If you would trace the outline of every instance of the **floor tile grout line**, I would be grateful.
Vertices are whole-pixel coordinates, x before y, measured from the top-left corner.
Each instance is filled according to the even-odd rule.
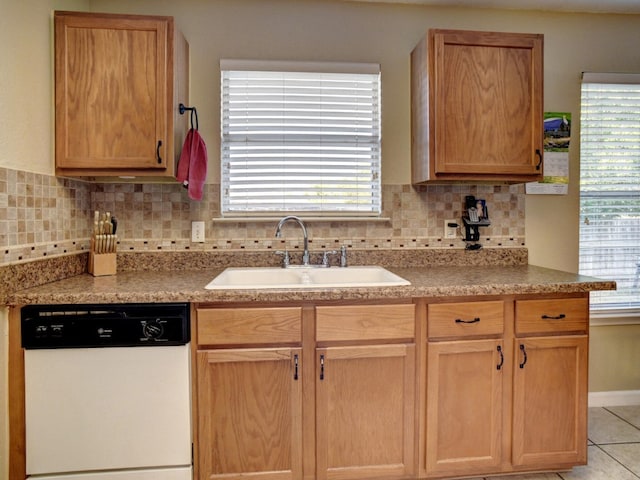
[[[598,445],[593,445],[597,448],[602,452],[613,460],[620,465],[632,475],[636,478],[640,478],[637,474],[620,461],[616,458],[603,449]]]
[[[637,426],[621,416],[612,411],[608,408],[607,407],[603,407],[603,409],[616,417],[634,428],[639,431],[640,431],[640,427]]]
[[[600,446],[619,445],[635,445],[640,444],[640,441],[625,441],[619,442],[611,441],[609,442],[593,443],[594,446]]]

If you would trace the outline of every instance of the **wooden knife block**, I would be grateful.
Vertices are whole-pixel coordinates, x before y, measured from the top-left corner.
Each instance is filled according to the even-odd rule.
[[[115,275],[117,270],[116,257],[117,253],[111,253],[97,254],[90,250],[88,269],[89,273],[95,276]]]

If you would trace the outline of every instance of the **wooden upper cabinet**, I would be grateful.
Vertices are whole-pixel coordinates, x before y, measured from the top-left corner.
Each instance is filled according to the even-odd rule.
[[[188,44],[182,35],[174,29],[172,17],[100,14],[76,12],[55,12],[55,100],[56,174],[75,176],[149,175],[158,176],[174,176],[175,162],[187,129],[187,116],[179,116],[178,103],[188,104]]]
[[[471,181],[484,180],[518,182],[539,180],[542,176],[543,128],[543,35],[445,30],[430,30],[411,54],[412,100],[412,180],[413,184],[434,181]]]

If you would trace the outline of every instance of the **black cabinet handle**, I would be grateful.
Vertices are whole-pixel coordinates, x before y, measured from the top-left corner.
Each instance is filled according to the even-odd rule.
[[[298,354],[295,354],[294,357],[294,380],[298,380],[299,376],[298,374],[299,364],[299,359]]]
[[[522,363],[519,364],[519,368],[523,369],[527,362],[527,355],[525,347],[522,343],[519,347],[523,355],[523,359]]]
[[[320,355],[320,380],[324,380],[324,362],[325,358],[324,355]]]
[[[156,152],[157,159],[157,163],[160,164],[162,163],[162,159],[160,155],[160,149],[162,145],[162,140],[158,140]]]
[[[499,353],[500,357],[500,361],[498,365],[497,366],[497,370],[501,370],[501,369],[504,364],[504,355],[502,349],[502,347],[498,345],[497,348],[497,352]]]
[[[536,166],[536,170],[540,170],[542,165],[543,159],[543,157],[541,151],[538,149],[536,149],[535,154],[537,155],[539,159],[538,163]]]
[[[481,322],[479,317],[475,317],[475,318],[471,320],[455,319],[455,323],[460,323],[469,324]]]
[[[566,318],[566,315],[564,314],[560,314],[556,316],[550,316],[545,314],[540,318],[544,319],[553,320],[558,320]]]

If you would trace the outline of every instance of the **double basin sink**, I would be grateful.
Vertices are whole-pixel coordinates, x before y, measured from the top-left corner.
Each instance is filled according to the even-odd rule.
[[[410,285],[410,282],[380,266],[351,266],[343,268],[337,267],[328,268],[306,267],[292,267],[288,268],[272,267],[235,267],[227,268],[211,281],[205,288],[210,290],[221,289],[271,289],[280,288],[285,289],[368,287],[381,287]]]

